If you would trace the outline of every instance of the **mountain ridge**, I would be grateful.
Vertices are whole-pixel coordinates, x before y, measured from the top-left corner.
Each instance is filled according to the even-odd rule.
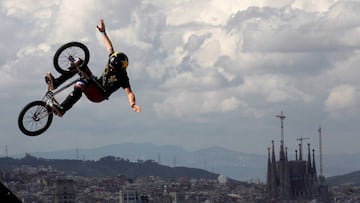
[[[217,179],[220,174],[213,173],[200,169],[185,167],[171,167],[158,164],[150,160],[140,160],[137,162],[130,162],[130,161],[119,157],[109,156],[103,157],[96,161],[71,160],[61,159],[50,159],[38,158],[26,153],[25,157],[19,159],[6,157],[4,158],[0,158],[0,172],[7,174],[17,168],[22,168],[26,166],[40,168],[48,168],[55,169],[69,175],[75,175],[89,177],[113,177],[121,175],[130,178],[153,176],[167,178],[178,178],[183,177],[199,179]]]
[[[352,185],[359,186],[360,184],[360,170],[359,170],[357,171],[356,171],[342,175],[330,177],[326,179],[326,182],[330,185]]]
[[[221,174],[234,179],[244,181],[255,180],[266,181],[267,151],[264,150],[264,155],[245,153],[231,150],[216,146],[193,151],[186,151],[183,147],[174,145],[165,145],[161,146],[150,143],[123,143],[121,144],[115,144],[107,145],[95,148],[83,149],[74,149],[60,150],[49,152],[32,152],[31,154],[37,157],[56,159],[66,159],[97,160],[108,155],[125,158],[133,161],[142,160],[153,160],[160,164],[170,166],[180,166],[198,168]],[[326,177],[341,175],[353,172],[360,169],[360,154],[324,154],[323,159],[323,170]],[[319,159],[317,154],[316,161],[317,171],[319,171]],[[293,160],[296,156],[290,153],[289,160]],[[15,155],[15,157],[22,157],[23,155]]]
[[[233,179],[239,180],[260,179],[264,179],[265,177],[266,156],[243,153],[230,150],[216,146],[193,151],[186,151],[183,147],[174,145],[166,145],[160,146],[150,143],[122,143],[120,144],[112,144],[94,148],[84,149],[77,149],[59,150],[47,152],[32,152],[31,155],[42,158],[57,159],[71,159],[92,160],[96,160],[109,155],[128,159],[132,161],[143,160],[153,160],[160,164],[173,167],[176,166],[182,166],[202,169],[221,174]],[[20,157],[24,155],[15,155],[15,157]]]

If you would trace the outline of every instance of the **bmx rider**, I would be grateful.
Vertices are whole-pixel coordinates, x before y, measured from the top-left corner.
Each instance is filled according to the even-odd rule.
[[[103,19],[101,19],[99,24],[96,26],[98,31],[102,34],[109,56],[108,62],[100,78],[96,79],[97,82],[95,83],[89,79],[80,79],[74,84],[74,89],[61,104],[54,104],[52,107],[56,115],[62,117],[66,111],[68,111],[81,97],[83,92],[91,101],[100,102],[108,98],[110,95],[121,87],[127,95],[131,109],[135,112],[140,112],[141,110],[140,106],[136,105],[135,95],[132,91],[126,69],[128,66],[128,57],[123,53],[114,51],[112,44],[105,30],[105,24]],[[56,78],[49,72],[45,75],[45,80],[48,85],[48,90],[53,90],[72,77],[77,73],[73,72],[63,74]],[[83,72],[87,74],[91,78],[95,78],[87,66],[83,67],[80,67]],[[70,68],[75,68],[75,65],[79,67],[81,63],[81,59],[76,59]]]

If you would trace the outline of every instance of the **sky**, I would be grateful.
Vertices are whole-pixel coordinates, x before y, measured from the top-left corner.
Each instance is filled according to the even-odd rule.
[[[160,145],[174,145],[181,146],[190,151],[216,146],[241,152],[266,155],[273,139],[278,146],[280,142],[280,120],[275,116],[283,112],[286,117],[284,121],[285,142],[290,151],[298,147],[297,138],[304,137],[317,149],[319,144],[318,127],[322,127],[323,139],[323,150],[324,154],[345,153],[359,153],[360,111],[360,83],[358,79],[360,74],[360,1],[334,0],[180,0],[109,0],[105,1],[89,0],[72,1],[68,0],[1,0],[0,5],[1,32],[0,55],[0,112],[1,118],[0,155],[11,154],[51,151],[64,149],[91,148],[120,143],[141,143],[148,142]],[[44,134],[36,137],[28,137],[20,132],[17,125],[18,114],[27,103],[42,98],[47,89],[44,79],[45,73],[49,71],[58,76],[52,63],[54,53],[62,44],[72,41],[83,42],[90,50],[89,66],[95,75],[100,75],[107,61],[107,53],[101,34],[97,32],[96,26],[101,18],[105,19],[106,29],[116,51],[122,51],[129,56],[128,76],[138,104],[143,108],[141,113],[131,112],[127,97],[122,90],[115,92],[108,101],[93,104],[84,97],[62,118],[55,117],[51,126]]]

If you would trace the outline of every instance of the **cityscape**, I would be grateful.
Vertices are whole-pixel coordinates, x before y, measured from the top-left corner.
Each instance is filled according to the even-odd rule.
[[[158,177],[140,177],[132,179],[120,175],[115,177],[93,177],[65,176],[63,172],[48,168],[34,168],[25,166],[16,170],[12,171],[12,174],[5,174],[1,181],[23,202],[115,202],[199,202],[264,202],[265,198],[265,186],[261,184],[233,182],[227,182],[225,177],[220,177],[214,180],[181,178],[173,179],[166,179]]]
[[[268,150],[266,181],[241,181],[229,178],[224,175],[209,172],[205,170],[176,167],[166,167],[152,160],[139,160],[136,164],[124,159],[111,156],[105,157],[97,161],[73,160],[61,160],[65,165],[59,166],[58,161],[34,157],[28,153],[22,160],[6,157],[1,160],[0,177],[1,186],[0,191],[0,202],[41,202],[48,203],[52,202],[61,203],[85,202],[138,203],[143,202],[166,203],[275,203],[279,202],[300,203],[304,202],[315,203],[341,203],[345,202],[352,203],[360,202],[360,186],[356,184],[337,184],[329,185],[326,178],[323,174],[323,168],[321,144],[321,128],[319,128],[320,147],[319,151],[320,163],[316,163],[315,149],[311,149],[311,142],[304,146],[303,142],[307,138],[299,138],[299,148],[295,150],[295,160],[288,160],[288,149],[284,140],[284,122],[285,117],[282,112],[277,117],[281,120],[281,135],[279,157],[276,156],[274,140]],[[92,175],[88,172],[82,174],[69,166],[69,164],[91,171],[102,170],[113,175]],[[116,167],[140,172],[122,173],[114,168],[105,167],[105,163],[110,165],[121,164]],[[163,172],[164,169],[177,169],[179,173]],[[147,166],[146,171],[132,167],[138,167]],[[95,168],[95,163],[100,163],[100,169]],[[22,162],[14,166],[15,162]]]
[[[80,202],[94,202],[133,203],[141,202],[174,203],[186,202],[191,203],[256,203],[279,202],[329,202],[340,203],[347,202],[354,203],[360,201],[360,186],[344,185],[336,185],[328,187],[329,195],[327,201],[320,201],[319,197],[315,193],[312,200],[304,198],[281,200],[272,198],[268,190],[269,184],[258,182],[244,182],[229,180],[224,176],[220,175],[217,179],[191,179],[186,177],[176,178],[166,178],[150,176],[146,177],[138,177],[133,179],[120,175],[113,177],[88,177],[66,174],[62,171],[56,170],[50,166],[34,167],[25,165],[8,172],[1,172],[0,177],[1,181],[9,191],[10,191],[18,198],[19,202],[42,202],[46,203],[55,202]],[[6,202],[8,193],[1,189],[0,192],[0,198],[1,202]]]

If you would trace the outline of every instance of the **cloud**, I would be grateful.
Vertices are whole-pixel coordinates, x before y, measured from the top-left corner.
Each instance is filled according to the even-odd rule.
[[[35,46],[23,47],[25,48],[20,49],[18,53],[17,52],[17,57],[21,58],[24,57],[30,56],[37,55],[44,53],[46,53],[48,54],[50,50],[51,49],[49,45],[45,43],[42,43]]]
[[[345,114],[357,114],[358,111],[354,111],[358,105],[360,97],[360,92],[356,90],[353,86],[344,84],[336,87],[331,90],[328,97],[325,102],[326,110],[329,112],[331,116],[348,116]]]
[[[291,77],[285,75],[263,74],[265,75],[255,75],[244,78],[244,83],[239,88],[239,92],[245,97],[257,97],[269,103],[273,103],[294,102],[294,103],[301,102],[305,102],[305,103],[309,102],[313,99],[311,94],[304,92],[297,87],[293,82],[295,79]]]
[[[296,0],[292,2],[292,7],[295,8],[308,11],[315,12],[324,12],[328,10],[334,3],[338,2],[338,0],[310,0],[304,1],[300,0]]]
[[[245,133],[254,134],[249,142],[258,143],[259,135],[271,131],[266,127],[262,128],[260,124],[273,125],[274,113],[283,110],[287,114],[300,115],[299,119],[310,120],[302,115],[309,115],[317,122],[336,126],[342,115],[351,114],[354,123],[360,122],[355,113],[359,98],[358,66],[360,62],[359,17],[360,3],[353,1],[329,0],[285,0],[269,1],[265,0],[181,1],[110,0],[105,3],[95,0],[32,1],[2,0],[0,17],[3,23],[1,29],[4,41],[0,45],[0,98],[4,99],[3,114],[12,113],[30,100],[40,99],[46,88],[43,78],[45,72],[51,71],[57,74],[52,66],[52,56],[59,46],[69,41],[82,41],[89,47],[91,56],[89,64],[95,74],[100,74],[108,58],[102,37],[95,28],[100,18],[105,18],[107,31],[116,50],[123,51],[129,56],[130,62],[128,73],[139,104],[143,107],[143,113],[135,116],[129,111],[126,96],[120,91],[104,104],[89,104],[84,97],[66,117],[56,124],[67,129],[66,133],[85,134],[82,127],[72,125],[93,113],[97,121],[109,124],[108,129],[103,130],[101,125],[90,125],[84,121],[83,126],[89,127],[89,133],[106,131],[113,138],[118,137],[118,133],[134,135],[133,126],[162,126],[155,129],[148,129],[153,134],[138,135],[137,140],[151,139],[155,142],[161,140],[156,134],[166,137],[176,126],[209,141],[205,145],[214,145],[206,135],[214,133],[205,128],[196,127],[198,123],[212,123],[212,128],[222,132],[223,136]],[[1,128],[13,135],[15,130],[8,128],[8,123],[0,123]],[[254,150],[236,138],[239,144],[236,148]],[[56,145],[58,139],[50,129],[48,133],[55,141],[46,144]],[[126,122],[111,122],[119,117],[126,118]],[[300,129],[288,129],[297,134],[311,125]],[[11,99],[22,104],[11,104]],[[180,140],[187,146],[186,139]],[[188,124],[179,127],[177,123]],[[233,126],[231,130],[223,125]],[[108,139],[110,143],[119,141]]]
[[[14,1],[8,0],[6,0],[1,2],[2,8],[7,16],[15,17],[17,18],[26,19],[29,21],[33,21],[34,18],[36,20],[34,21],[45,19],[49,19],[52,15],[52,11],[51,13],[52,6],[56,6],[59,5],[59,1],[54,1],[50,2],[45,0],[40,0],[35,3],[30,1],[12,0]],[[28,18],[31,14],[32,18]]]
[[[317,88],[310,89],[311,83],[304,83],[303,76],[314,77],[324,73],[328,74],[335,69],[329,69],[329,64],[333,62],[333,56],[337,57],[336,51],[345,50],[351,52],[356,46],[344,42],[339,36],[349,32],[329,25],[335,13],[341,13],[354,8],[351,4],[341,3],[336,4],[332,1],[308,2],[301,5],[299,1],[290,2],[279,4],[267,5],[263,1],[262,6],[244,7],[239,6],[238,10],[224,18],[216,23],[200,13],[194,18],[195,13],[190,10],[188,17],[177,20],[172,18],[168,10],[166,22],[174,27],[162,26],[159,39],[161,46],[169,48],[164,50],[164,63],[160,61],[155,64],[164,64],[165,68],[148,68],[154,79],[158,72],[153,70],[160,70],[158,79],[163,80],[161,87],[167,90],[176,89],[196,90],[198,92],[209,92],[213,88],[230,88],[241,97],[249,110],[270,104],[293,103],[309,105],[316,100]],[[186,114],[188,108],[179,108],[187,105],[187,100],[165,94],[163,100],[157,103],[169,103],[176,100],[177,111],[176,115]],[[339,27],[355,23],[351,18],[345,18],[343,22],[338,24]],[[182,11],[181,7],[174,10],[172,14],[178,16]],[[200,101],[206,101],[204,94],[197,94]],[[171,111],[163,111],[157,115],[165,117],[167,112],[172,115]],[[312,86],[318,86],[315,80],[307,80],[312,82]],[[173,32],[175,25],[183,29],[176,29],[177,33]],[[221,15],[220,12],[214,12],[212,16]],[[203,111],[194,109],[193,114]],[[220,108],[217,108],[216,112],[221,112]],[[349,33],[354,33],[350,28]],[[187,4],[181,4],[184,8]],[[228,95],[232,91],[226,91]],[[313,12],[315,10],[323,13]],[[259,100],[253,103],[254,99]],[[159,112],[159,108],[154,111]],[[175,39],[171,41],[167,39]]]
[[[202,116],[206,117],[207,114],[221,112],[225,113],[227,112],[236,110],[244,104],[237,98],[235,96],[227,97],[227,95],[223,93],[217,93],[222,91],[217,90],[217,91],[200,92],[178,91],[174,94],[167,97],[167,99],[161,102],[154,103],[154,107],[156,112],[158,116],[163,117],[172,117],[186,119],[190,119],[194,118],[196,119],[201,118],[198,116]]]

